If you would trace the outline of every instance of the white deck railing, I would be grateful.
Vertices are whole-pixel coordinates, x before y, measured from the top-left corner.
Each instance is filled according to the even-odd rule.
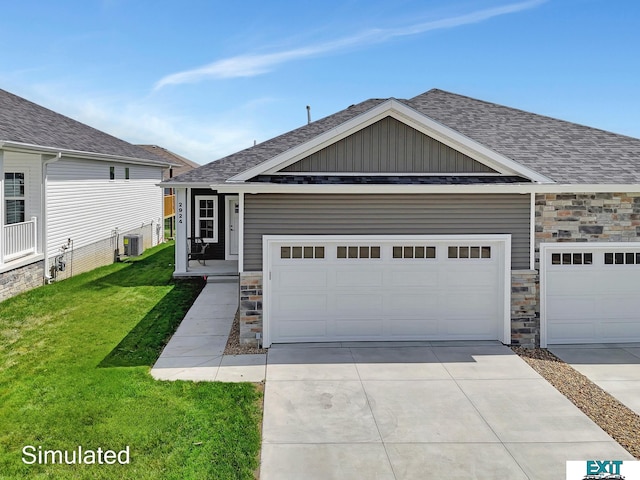
[[[36,217],[32,217],[30,221],[8,225],[4,226],[3,251],[2,259],[7,262],[26,255],[32,254],[37,252],[37,224]]]

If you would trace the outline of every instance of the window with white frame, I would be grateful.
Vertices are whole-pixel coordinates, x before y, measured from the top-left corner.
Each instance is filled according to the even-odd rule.
[[[4,180],[5,224],[11,224],[20,223],[25,221],[25,172],[6,172],[4,175]]]
[[[218,242],[218,230],[217,226],[218,220],[218,200],[217,196],[195,196],[195,236],[200,237],[206,242]]]

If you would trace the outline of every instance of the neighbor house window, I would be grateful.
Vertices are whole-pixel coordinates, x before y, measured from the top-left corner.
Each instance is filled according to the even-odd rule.
[[[4,188],[5,214],[5,224],[11,224],[20,223],[25,221],[25,174],[23,173],[14,172],[14,173],[4,173],[5,186]]]
[[[196,196],[195,199],[195,231],[196,237],[201,237],[206,242],[218,242],[218,231],[217,224],[218,220],[217,216],[218,208],[218,200],[217,196]]]
[[[129,167],[125,167],[125,180],[129,180],[130,178],[130,171]]]
[[[109,169],[109,179],[111,180],[115,180],[115,168],[114,166],[110,166]]]

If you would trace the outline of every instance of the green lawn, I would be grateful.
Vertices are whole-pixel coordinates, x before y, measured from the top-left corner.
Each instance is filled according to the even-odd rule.
[[[254,385],[155,381],[149,374],[150,367],[202,287],[200,282],[172,282],[173,247],[169,244],[154,248],[132,262],[110,265],[56,284],[40,288],[0,303],[0,478],[251,479],[257,466],[260,443],[261,395]],[[108,449],[118,451],[130,446],[130,465],[25,465],[22,448],[28,445],[45,450]]]

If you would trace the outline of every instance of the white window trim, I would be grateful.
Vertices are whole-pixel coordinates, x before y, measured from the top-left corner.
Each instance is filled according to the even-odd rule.
[[[214,218],[213,216],[214,224],[213,226],[214,230],[214,237],[203,237],[203,241],[210,243],[217,243],[219,235],[218,220],[219,211],[218,208],[218,199],[217,195],[196,195],[195,198],[194,214],[195,222],[195,236],[201,238],[199,221],[203,218],[207,219],[210,217],[200,217],[199,212],[199,204],[200,200],[213,200]]]
[[[20,200],[24,201],[24,222],[29,221],[29,207],[30,209],[29,200],[29,172],[25,169],[14,169],[4,171],[1,173],[3,182],[2,199],[2,225],[10,225],[6,223],[6,200]],[[10,197],[6,196],[6,183],[5,174],[7,173],[11,174],[16,173],[20,173],[24,175],[24,196],[20,197]]]

